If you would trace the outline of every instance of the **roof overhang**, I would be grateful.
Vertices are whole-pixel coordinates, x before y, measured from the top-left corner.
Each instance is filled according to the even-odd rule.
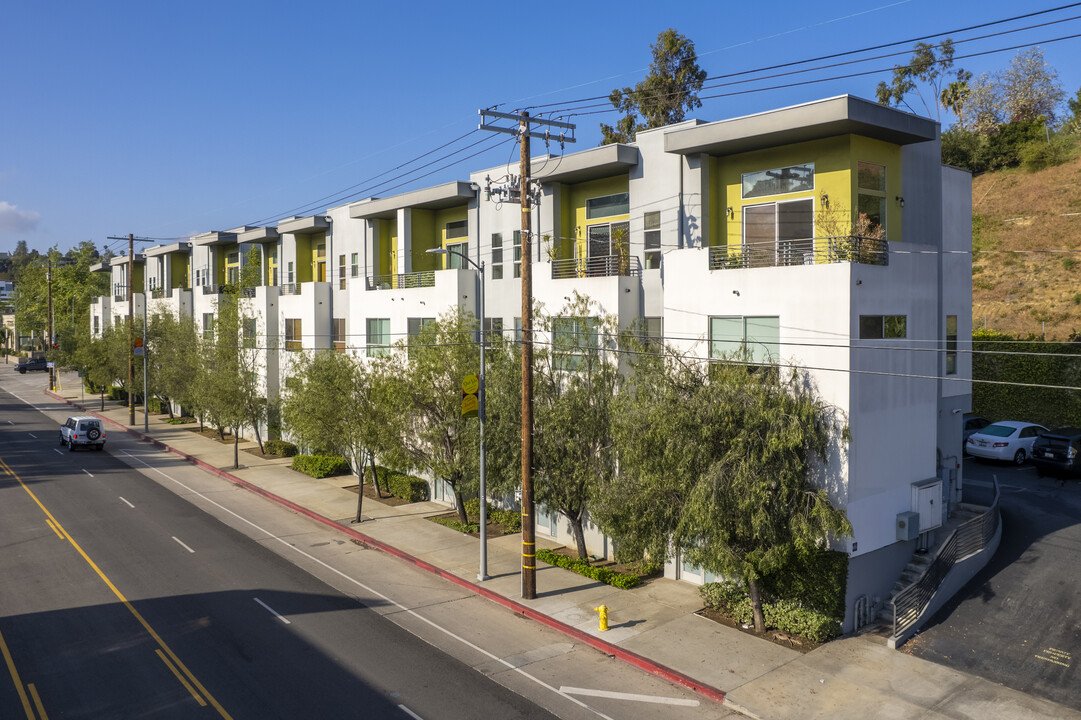
[[[388,219],[396,217],[397,210],[405,208],[431,210],[439,210],[464,205],[477,196],[469,182],[454,181],[441,185],[422,189],[382,199],[369,199],[350,205],[350,217],[356,219]]]
[[[89,269],[90,272],[106,272],[110,271],[110,261],[103,261],[90,266]]]
[[[300,233],[309,233],[323,231],[329,228],[330,224],[326,215],[314,215],[312,216],[288,218],[279,222],[276,229],[279,234],[291,233],[295,234]]]
[[[191,240],[194,245],[201,246],[209,246],[231,244],[236,243],[237,239],[235,233],[214,231],[201,234],[192,237]]]
[[[129,260],[134,259],[135,264],[145,263],[145,255],[136,252],[133,256],[123,255],[112,257],[108,264],[112,267],[123,266],[129,264]]]
[[[239,243],[255,243],[276,242],[280,237],[279,231],[273,227],[257,227],[241,232],[238,236]]]
[[[628,173],[639,161],[639,151],[637,147],[623,144],[609,144],[558,158],[550,156],[539,161],[533,160],[532,179],[548,183],[555,182],[574,184]]]
[[[938,135],[938,124],[932,120],[849,95],[845,95],[772,111],[672,131],[665,134],[665,151],[686,155],[702,153],[721,156],[850,134],[855,134],[896,144],[903,145],[934,140]]]
[[[154,257],[176,253],[190,253],[192,248],[192,243],[182,241],[166,245],[157,246],[149,248],[144,251],[145,256],[150,257]]]

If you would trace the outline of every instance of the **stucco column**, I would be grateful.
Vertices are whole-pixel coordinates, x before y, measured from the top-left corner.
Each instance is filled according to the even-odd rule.
[[[412,228],[411,215],[411,208],[402,208],[397,211],[398,236],[397,241],[397,274],[407,274],[412,272],[412,261],[411,232]]]

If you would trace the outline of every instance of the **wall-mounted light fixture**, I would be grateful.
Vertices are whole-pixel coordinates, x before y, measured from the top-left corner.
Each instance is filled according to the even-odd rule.
[[[740,291],[738,290],[733,290],[732,293],[737,296],[740,296]]]
[[[732,206],[728,206],[726,209],[726,217],[733,217],[734,215],[734,210]]]
[[[828,193],[822,193],[821,197],[821,201],[824,207],[828,208],[830,204],[829,196]]]
[[[905,204],[905,199],[901,196],[895,196],[895,201],[898,202],[901,208],[904,208]]]

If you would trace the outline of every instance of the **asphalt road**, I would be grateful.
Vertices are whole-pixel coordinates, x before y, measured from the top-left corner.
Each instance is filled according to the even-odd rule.
[[[1081,498],[1081,481],[1038,477],[1031,464],[1018,468],[965,459],[965,501],[987,504],[992,499],[991,477],[996,474],[1000,483],[1003,532],[1000,547],[986,567],[903,648],[917,657],[938,662],[1076,709],[1081,709]]]
[[[71,410],[42,396],[40,378],[0,376],[0,457],[14,474],[0,469],[0,627],[5,669],[0,671],[0,718],[125,718],[129,717],[336,718],[628,718],[703,718],[730,717],[730,711],[510,613],[462,589],[382,553],[348,542],[339,534],[113,430],[105,452],[70,452],[58,445],[58,425]],[[43,410],[34,410],[4,391],[10,390]]]

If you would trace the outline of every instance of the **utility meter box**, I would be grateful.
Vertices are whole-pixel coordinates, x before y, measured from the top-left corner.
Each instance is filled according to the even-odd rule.
[[[896,517],[896,539],[899,541],[905,541],[916,540],[920,532],[919,513],[909,511],[900,513]]]

